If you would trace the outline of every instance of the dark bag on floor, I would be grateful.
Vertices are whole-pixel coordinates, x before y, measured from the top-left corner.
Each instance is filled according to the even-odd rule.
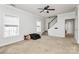
[[[41,38],[40,34],[34,33],[33,34],[29,34],[31,37],[31,39],[36,40],[40,38]]]

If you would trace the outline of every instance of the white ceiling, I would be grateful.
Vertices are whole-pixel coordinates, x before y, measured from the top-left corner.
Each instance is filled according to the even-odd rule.
[[[27,11],[37,15],[45,17],[54,16],[54,15],[67,12],[74,11],[74,10],[77,5],[78,4],[15,4],[15,8],[16,7],[25,11]],[[55,11],[49,11],[49,13],[44,12],[40,13],[41,10],[37,9],[39,8],[43,8],[48,5],[49,5],[50,5],[50,8],[55,8]]]

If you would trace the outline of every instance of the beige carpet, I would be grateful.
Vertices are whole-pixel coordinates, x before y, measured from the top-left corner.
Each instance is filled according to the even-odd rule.
[[[10,45],[6,46],[0,48],[0,53],[8,53],[13,54],[11,53],[15,54],[14,53],[18,54],[22,54],[27,53],[25,54],[29,53],[33,53],[31,54],[35,53],[33,54],[38,53],[43,53],[41,54],[46,53],[79,53],[79,45],[78,45],[74,42],[76,41],[71,38],[60,38],[54,37],[42,36],[42,38],[37,40],[29,40],[31,41],[25,40],[21,41]]]

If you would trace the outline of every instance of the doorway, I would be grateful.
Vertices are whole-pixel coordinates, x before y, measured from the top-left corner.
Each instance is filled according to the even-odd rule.
[[[41,21],[37,21],[36,24],[36,32],[40,34],[41,34]]]
[[[74,22],[75,24],[74,19],[68,19],[66,20],[65,21],[65,37],[74,37],[74,29],[75,27],[74,24],[75,26]]]

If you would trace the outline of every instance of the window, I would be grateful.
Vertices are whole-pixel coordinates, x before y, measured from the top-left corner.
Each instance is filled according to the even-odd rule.
[[[17,36],[19,35],[19,18],[17,16],[5,15],[4,18],[4,37],[8,37]]]

